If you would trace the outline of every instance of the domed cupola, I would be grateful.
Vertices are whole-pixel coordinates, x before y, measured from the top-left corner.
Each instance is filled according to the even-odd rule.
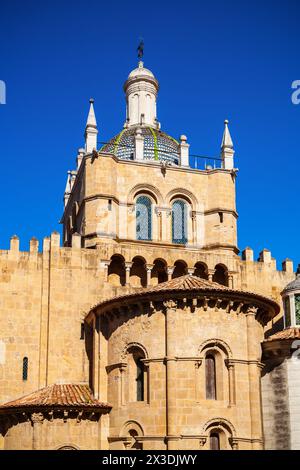
[[[179,141],[160,130],[160,124],[157,119],[157,96],[159,88],[159,84],[153,73],[149,69],[145,68],[143,62],[140,60],[137,68],[131,71],[124,85],[124,89],[126,97],[126,119],[123,130],[106,143],[99,151],[112,154],[120,159],[129,160],[139,160],[168,162],[170,164],[188,166],[189,145],[186,141],[186,136],[181,136]]]
[[[296,275],[296,279],[289,283],[282,292],[282,295],[284,307],[284,314],[285,326],[286,328],[291,327],[300,326],[300,265],[299,263]]]
[[[129,75],[124,85],[124,89],[126,96],[126,118],[125,127],[141,125],[139,126],[150,126],[154,128],[159,128],[160,126],[157,120],[156,113],[156,103],[159,86],[158,82],[151,71],[145,68],[142,61],[139,61],[138,67],[133,70]]]

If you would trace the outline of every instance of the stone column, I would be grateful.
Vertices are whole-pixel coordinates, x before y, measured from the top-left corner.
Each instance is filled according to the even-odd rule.
[[[167,267],[168,282],[169,281],[172,279],[172,275],[174,271],[174,267]]]
[[[228,276],[228,287],[232,289],[234,288],[233,278],[233,274],[229,273]]]
[[[187,270],[189,275],[193,275],[195,270],[195,268],[188,268]]]
[[[104,269],[104,278],[107,283],[108,279],[108,270],[110,263],[110,261],[104,260],[106,261],[102,261],[102,265]]]
[[[197,218],[195,210],[194,212],[193,210],[191,214],[192,224],[192,241],[194,245],[197,241],[197,235],[196,231],[197,223],[196,217]]]
[[[130,271],[133,263],[131,262],[125,262],[126,278],[126,286],[129,286],[130,284]]]
[[[229,360],[227,360],[226,363],[227,369],[228,367],[229,381],[229,406],[235,405],[236,401],[235,386],[235,378],[234,367],[234,363]]]
[[[151,273],[154,265],[152,264],[146,264],[147,276],[147,286],[148,288],[151,284]]]
[[[99,383],[100,379],[99,374],[99,357],[100,353],[99,342],[99,319],[94,315],[92,326],[93,328],[92,334],[93,346],[93,392],[95,397],[99,399]]]
[[[108,381],[108,376],[106,371],[106,367],[108,362],[108,342],[105,336],[105,317],[101,316],[98,317],[99,337],[99,358],[98,362],[99,378],[98,380],[99,384],[99,397],[101,401],[106,402],[108,401],[107,397]]]
[[[215,269],[208,269],[208,279],[211,283],[213,280],[213,276],[215,272]]]
[[[31,420],[33,424],[32,441],[32,450],[41,450],[42,432],[42,426],[44,417],[42,413],[32,413],[31,416]]]
[[[177,369],[176,364],[175,350],[176,344],[176,334],[174,330],[175,318],[177,305],[175,301],[170,300],[164,302],[165,312],[165,323],[166,355],[165,359],[166,365],[166,419],[167,427],[166,431],[167,447],[168,450],[174,450],[178,449],[177,425],[176,424],[177,420],[176,397],[176,373]]]
[[[124,377],[127,366],[127,364],[125,363],[121,363],[119,367],[120,377],[120,401],[119,399],[120,405],[124,405],[125,403],[125,388],[124,390],[125,382]]]
[[[258,360],[260,355],[258,348],[259,342],[259,338],[257,338],[256,314],[258,309],[254,306],[250,306],[246,312],[247,330],[248,369],[249,385],[250,414],[251,424],[251,439],[256,440],[252,445],[252,450],[258,450],[263,449],[263,435],[262,424],[261,401],[260,385],[261,375],[260,364]]]
[[[163,236],[162,229],[162,211],[158,209],[156,210],[157,220],[157,226],[158,230],[157,231],[158,241],[162,241]]]

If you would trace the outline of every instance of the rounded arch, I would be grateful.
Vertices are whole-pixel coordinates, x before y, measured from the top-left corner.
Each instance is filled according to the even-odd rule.
[[[206,354],[210,351],[218,349],[222,351],[227,357],[228,358],[232,358],[232,351],[228,344],[224,341],[220,339],[214,338],[213,339],[209,339],[205,341],[200,345],[199,350],[199,355]]]
[[[135,287],[146,287],[147,285],[147,281],[146,260],[141,256],[135,256],[132,260],[132,265],[130,271],[130,285],[134,286]]]
[[[183,260],[179,259],[181,260],[176,260],[174,264],[174,269],[172,275],[172,277],[173,279],[184,275],[187,274],[187,270],[188,268],[187,263]]]
[[[167,267],[167,263],[164,259],[160,258],[156,258],[153,262],[153,267],[151,273],[151,284],[154,285],[164,282],[168,280]]]
[[[126,436],[131,435],[130,433],[131,431],[135,431],[136,432],[138,436],[144,436],[144,431],[142,427],[137,421],[133,420],[128,420],[130,421],[125,422],[122,427],[120,433],[120,437],[128,437]]]
[[[132,204],[133,204],[135,200],[139,195],[144,194],[150,196],[155,204],[163,205],[163,198],[158,188],[157,188],[153,185],[144,183],[146,184],[139,184],[135,186],[129,191],[127,199],[127,203]]]
[[[198,204],[198,201],[194,194],[188,190],[184,188],[176,188],[172,190],[166,195],[166,203],[170,206],[172,202],[177,199],[182,199],[189,203],[192,209],[195,210]]]
[[[141,343],[135,342],[131,342],[127,344],[123,350],[122,357],[123,358],[125,358],[128,353],[130,349],[135,349],[133,348],[140,349],[143,354],[145,358],[149,358],[147,350]]]
[[[218,263],[215,267],[215,271],[213,275],[213,282],[215,282],[225,286],[228,286],[228,270],[227,266],[221,263]]]
[[[194,263],[194,275],[200,278],[208,280],[208,267],[206,263],[201,261]]]
[[[108,282],[113,285],[116,286],[120,286],[120,285],[124,286],[126,283],[125,265],[125,261],[124,257],[120,254],[113,254],[110,259],[110,263],[108,267]]]
[[[56,450],[80,450],[80,448],[72,443],[63,443],[65,444],[61,444],[54,449]]]
[[[205,434],[212,430],[213,429],[225,429],[231,436],[232,437],[236,437],[236,432],[235,428],[232,423],[228,420],[224,418],[218,417],[211,419],[204,424],[203,429],[203,433]]]

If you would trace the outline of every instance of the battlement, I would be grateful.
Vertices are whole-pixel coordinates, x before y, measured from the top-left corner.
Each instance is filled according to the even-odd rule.
[[[277,260],[272,257],[271,251],[265,248],[260,252],[257,261],[254,260],[254,252],[252,248],[246,247],[242,252],[241,260],[246,262],[257,263],[255,264],[261,263],[266,266],[270,267],[277,271]],[[292,259],[286,258],[281,262],[282,269],[281,271],[291,274],[294,273],[294,265]]]

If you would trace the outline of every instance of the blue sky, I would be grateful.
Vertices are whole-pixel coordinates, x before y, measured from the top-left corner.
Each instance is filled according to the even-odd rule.
[[[299,207],[300,147],[300,105],[293,105],[291,99],[291,83],[300,78],[299,59],[300,30],[299,25],[300,1],[253,0],[249,1],[150,1],[56,1],[49,2],[2,0],[0,38],[0,79],[5,81],[7,88],[7,104],[0,106],[0,151],[2,180],[0,249],[8,249],[10,236],[16,233],[21,238],[21,248],[27,251],[32,235],[40,240],[54,230],[61,230],[58,222],[62,213],[62,202],[67,170],[74,168],[77,149],[83,145],[83,135],[90,96],[94,97],[99,130],[99,140],[105,141],[122,129],[125,116],[125,104],[122,86],[130,70],[136,66],[136,49],[140,35],[145,41],[145,65],[154,72],[160,83],[158,117],[163,129],[175,137],[186,133],[193,154],[219,155],[224,118],[228,118],[236,153],[236,165],[239,169],[237,184],[237,207],[239,214],[238,244],[240,249],[250,245],[255,251],[255,258],[264,247],[271,250],[280,267],[281,260],[289,256],[296,263],[300,262],[299,235],[300,228]]]

